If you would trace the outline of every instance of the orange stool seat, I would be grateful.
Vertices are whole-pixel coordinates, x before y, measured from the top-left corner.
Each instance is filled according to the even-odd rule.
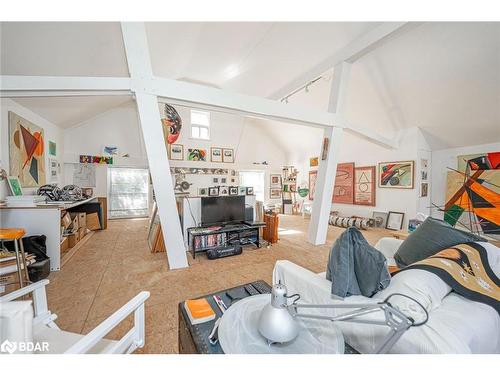
[[[26,233],[24,229],[20,228],[1,228],[0,231],[0,240],[14,240],[21,239],[25,234]]]

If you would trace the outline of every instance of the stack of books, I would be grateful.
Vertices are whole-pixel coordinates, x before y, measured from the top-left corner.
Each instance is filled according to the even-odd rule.
[[[37,205],[38,204],[43,203],[45,202],[45,198],[44,196],[34,195],[22,195],[20,196],[7,196],[5,199],[7,206],[12,207],[33,207]]]
[[[189,300],[185,301],[185,308],[189,319],[192,325],[200,324],[206,322],[213,320],[217,316],[213,310],[205,297],[201,299],[193,300]]]

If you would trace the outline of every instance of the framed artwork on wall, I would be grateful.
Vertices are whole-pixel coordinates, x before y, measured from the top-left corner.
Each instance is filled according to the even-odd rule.
[[[56,156],[57,152],[57,144],[55,142],[51,141],[48,142],[49,146],[49,155],[54,156]]]
[[[378,186],[381,188],[391,188],[414,189],[414,161],[398,161],[396,162],[389,162],[379,163],[378,168]]]
[[[334,189],[332,200],[333,203],[337,203],[354,204],[354,163],[338,163],[337,166]]]
[[[187,159],[190,161],[206,161],[206,149],[190,148],[188,150],[188,155]]]
[[[322,160],[326,160],[327,158],[329,146],[329,138],[325,137],[323,140],[322,151],[321,156]]]
[[[374,221],[374,226],[378,228],[385,228],[387,223],[388,213],[386,212],[373,211],[372,217]]]
[[[223,186],[219,187],[219,195],[221,196],[225,196],[229,195],[229,188],[226,186]]]
[[[310,158],[310,167],[317,167],[319,163],[319,157],[314,157]]]
[[[170,154],[169,156],[171,160],[182,160],[184,159],[183,154],[184,156],[183,145],[179,144],[172,144],[170,145],[169,146]]]
[[[216,147],[211,147],[211,162],[223,162],[222,152],[222,148]]]
[[[252,195],[254,194],[254,190],[253,187],[246,187],[246,195]]]
[[[225,148],[223,150],[223,162],[226,163],[234,163],[234,151],[233,149]]]
[[[376,166],[368,166],[366,167],[355,167],[354,176],[354,204],[358,205],[375,206],[376,204],[376,193],[375,191],[376,187],[375,183],[376,175]]]
[[[316,183],[317,175],[317,171],[309,171],[309,200],[313,200],[314,198],[315,187]]]
[[[281,189],[279,188],[270,188],[270,199],[277,199],[281,198]]]
[[[240,186],[239,189],[239,195],[246,195],[246,187],[244,186]]]
[[[46,183],[45,148],[44,130],[40,127],[13,112],[8,111],[9,135],[9,155],[10,165],[9,174],[12,176],[17,176],[22,187],[38,187]]]
[[[207,196],[208,194],[208,189],[206,188],[199,188],[198,191],[198,195],[201,196]]]
[[[229,195],[238,195],[238,187],[231,186],[230,188],[229,186]]]
[[[401,230],[403,225],[404,216],[404,212],[399,212],[389,211],[387,219],[386,228],[386,229],[395,230]]]
[[[274,188],[274,187],[281,188],[281,175],[279,174],[271,174],[270,177],[270,186]]]
[[[209,187],[208,190],[208,195],[211,196],[218,196],[219,194],[219,187]]]

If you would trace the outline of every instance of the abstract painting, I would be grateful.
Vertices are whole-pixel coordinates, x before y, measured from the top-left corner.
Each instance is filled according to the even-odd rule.
[[[375,186],[376,170],[375,166],[370,166],[366,167],[356,167],[354,173],[354,204],[360,205],[375,206],[376,202]]]
[[[84,155],[80,155],[79,158],[79,163],[86,164],[109,164],[109,165],[113,164],[113,157],[107,156],[100,156]]]
[[[223,162],[222,153],[222,148],[218,147],[212,147],[211,150],[211,162]]]
[[[414,161],[398,161],[396,162],[389,162],[379,163],[379,167],[378,186],[382,188],[395,188],[414,189]]]
[[[500,152],[478,155],[470,155],[471,159],[465,159],[465,171],[454,170],[448,171],[446,190],[446,202],[444,208],[444,218],[450,225],[464,228],[474,233],[491,237],[495,239],[500,239]],[[462,168],[460,156],[457,167]]]
[[[226,163],[234,163],[234,151],[233,149],[225,148],[223,150],[223,162]]]
[[[334,189],[333,193],[332,202],[337,203],[354,204],[354,163],[338,163],[337,166]]]
[[[186,158],[190,161],[206,161],[206,158],[207,154],[206,150],[202,149],[192,148],[194,149],[189,148],[188,151],[188,158]]]
[[[9,146],[10,168],[10,175],[18,177],[22,187],[37,187],[45,184],[45,153],[44,134],[43,129],[35,125],[29,121],[14,113],[9,111]]]
[[[314,200],[315,187],[317,178],[317,171],[309,171],[309,200]]]

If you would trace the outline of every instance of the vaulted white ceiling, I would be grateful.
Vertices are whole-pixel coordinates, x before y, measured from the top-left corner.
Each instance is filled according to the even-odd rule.
[[[500,141],[500,23],[425,23],[419,24],[370,53],[353,65],[347,105],[347,116],[350,122],[391,135],[401,129],[417,126],[422,128],[434,149]],[[376,23],[147,23],[147,30],[154,73],[159,76],[201,83],[251,95],[268,96],[302,73],[376,26]],[[0,74],[126,76],[128,72],[119,23],[1,23]],[[21,103],[59,126],[68,127],[118,105],[127,98],[108,97],[96,99],[32,98],[16,99]],[[289,101],[326,109],[329,83],[327,74],[325,79],[312,86],[308,93],[300,92]]]

